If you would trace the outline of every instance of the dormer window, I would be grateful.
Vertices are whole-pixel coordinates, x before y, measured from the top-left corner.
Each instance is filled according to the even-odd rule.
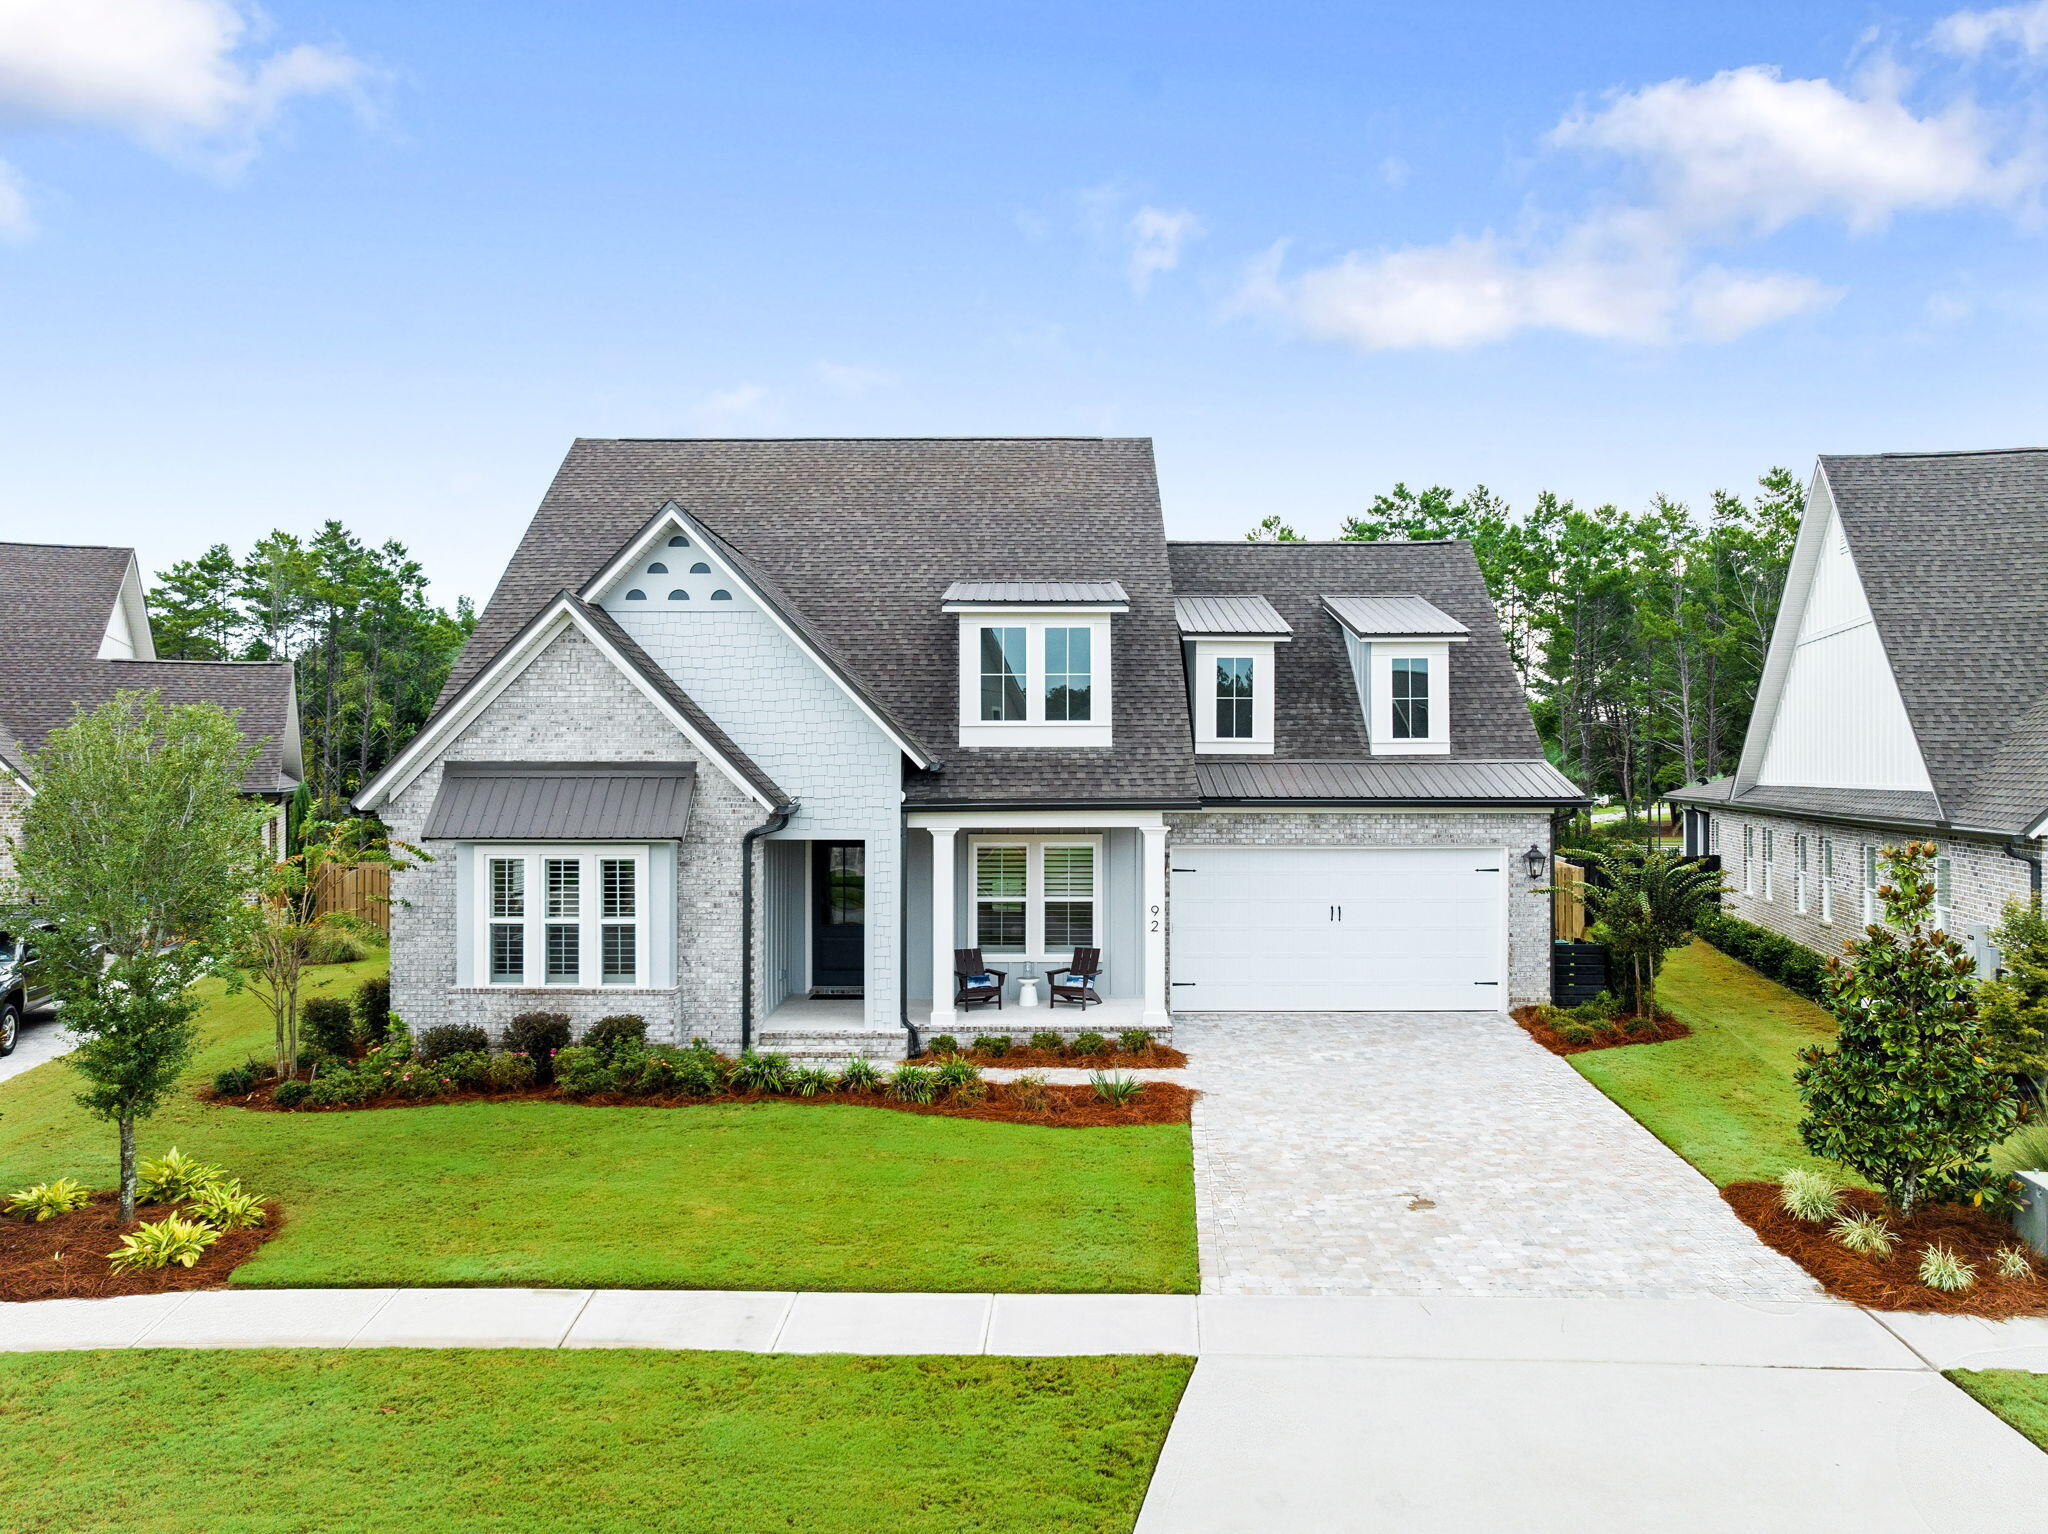
[[[1292,641],[1292,628],[1263,596],[1249,595],[1176,597],[1176,609],[1187,667],[1195,752],[1203,754],[1273,754],[1277,645]]]
[[[957,582],[945,593],[944,610],[960,616],[960,742],[968,746],[1108,746],[1112,739],[1108,664],[1112,616],[1128,610],[1127,598],[1116,583],[1028,582]]]
[[[1414,595],[1325,595],[1323,605],[1343,630],[1364,720],[1369,749],[1375,755],[1449,754],[1450,748],[1450,667],[1453,647],[1469,639],[1467,626],[1425,599]]]

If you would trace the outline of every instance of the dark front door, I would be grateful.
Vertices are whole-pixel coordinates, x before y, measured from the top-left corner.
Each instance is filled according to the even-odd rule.
[[[864,985],[865,901],[864,844],[859,842],[821,842],[813,844],[812,891],[813,898],[811,990],[848,994],[859,993]]]

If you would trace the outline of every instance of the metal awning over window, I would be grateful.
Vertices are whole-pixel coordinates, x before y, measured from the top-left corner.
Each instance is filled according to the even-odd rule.
[[[512,763],[448,762],[441,784],[422,835],[427,840],[496,841],[542,841],[673,840],[682,838],[688,826],[696,769],[694,763]]]

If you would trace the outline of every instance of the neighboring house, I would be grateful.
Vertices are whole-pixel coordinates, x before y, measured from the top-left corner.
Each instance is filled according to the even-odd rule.
[[[11,885],[11,843],[19,831],[21,811],[33,789],[27,752],[41,746],[51,731],[124,690],[156,690],[167,704],[212,703],[237,713],[244,737],[256,750],[243,787],[277,806],[267,835],[278,839],[283,805],[301,778],[300,741],[292,669],[288,663],[157,660],[139,570],[131,549],[0,542],[0,590],[6,618],[0,620],[0,890]]]
[[[528,1010],[645,1016],[654,1035],[804,1052],[901,1056],[906,1032],[1146,1027],[1164,1036],[1178,1010],[1492,1009],[1548,996],[1550,816],[1582,797],[1544,760],[1470,549],[1461,543],[1264,545],[1168,542],[1147,440],[898,440],[582,440],[571,449],[426,726],[357,800],[436,859],[397,875],[393,916],[393,1005],[409,1022],[502,1024]],[[1019,982],[1067,963],[1078,946],[1103,950],[1100,1007],[1019,1009]],[[956,1013],[953,949],[974,946],[1010,976],[1008,1010]]]
[[[2038,896],[2048,809],[2048,450],[1823,457],[1816,468],[1742,758],[1735,775],[1670,794],[1684,810],[1688,851],[1719,854],[1732,886],[1726,909],[1831,954],[1879,915],[1880,849],[1913,839],[1936,844],[1937,920],[1991,962],[1984,935],[2008,902]]]

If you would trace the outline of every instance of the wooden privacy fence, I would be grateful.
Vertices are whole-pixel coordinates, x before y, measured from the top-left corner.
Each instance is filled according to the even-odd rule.
[[[1577,942],[1584,941],[1588,925],[1583,892],[1586,878],[1585,869],[1560,857],[1553,857],[1553,882],[1556,889],[1553,898],[1553,938],[1558,941]]]
[[[389,927],[390,868],[386,864],[369,863],[351,866],[325,865],[318,870],[314,894],[314,913],[318,918],[337,913],[349,914],[374,923],[388,933]]]

